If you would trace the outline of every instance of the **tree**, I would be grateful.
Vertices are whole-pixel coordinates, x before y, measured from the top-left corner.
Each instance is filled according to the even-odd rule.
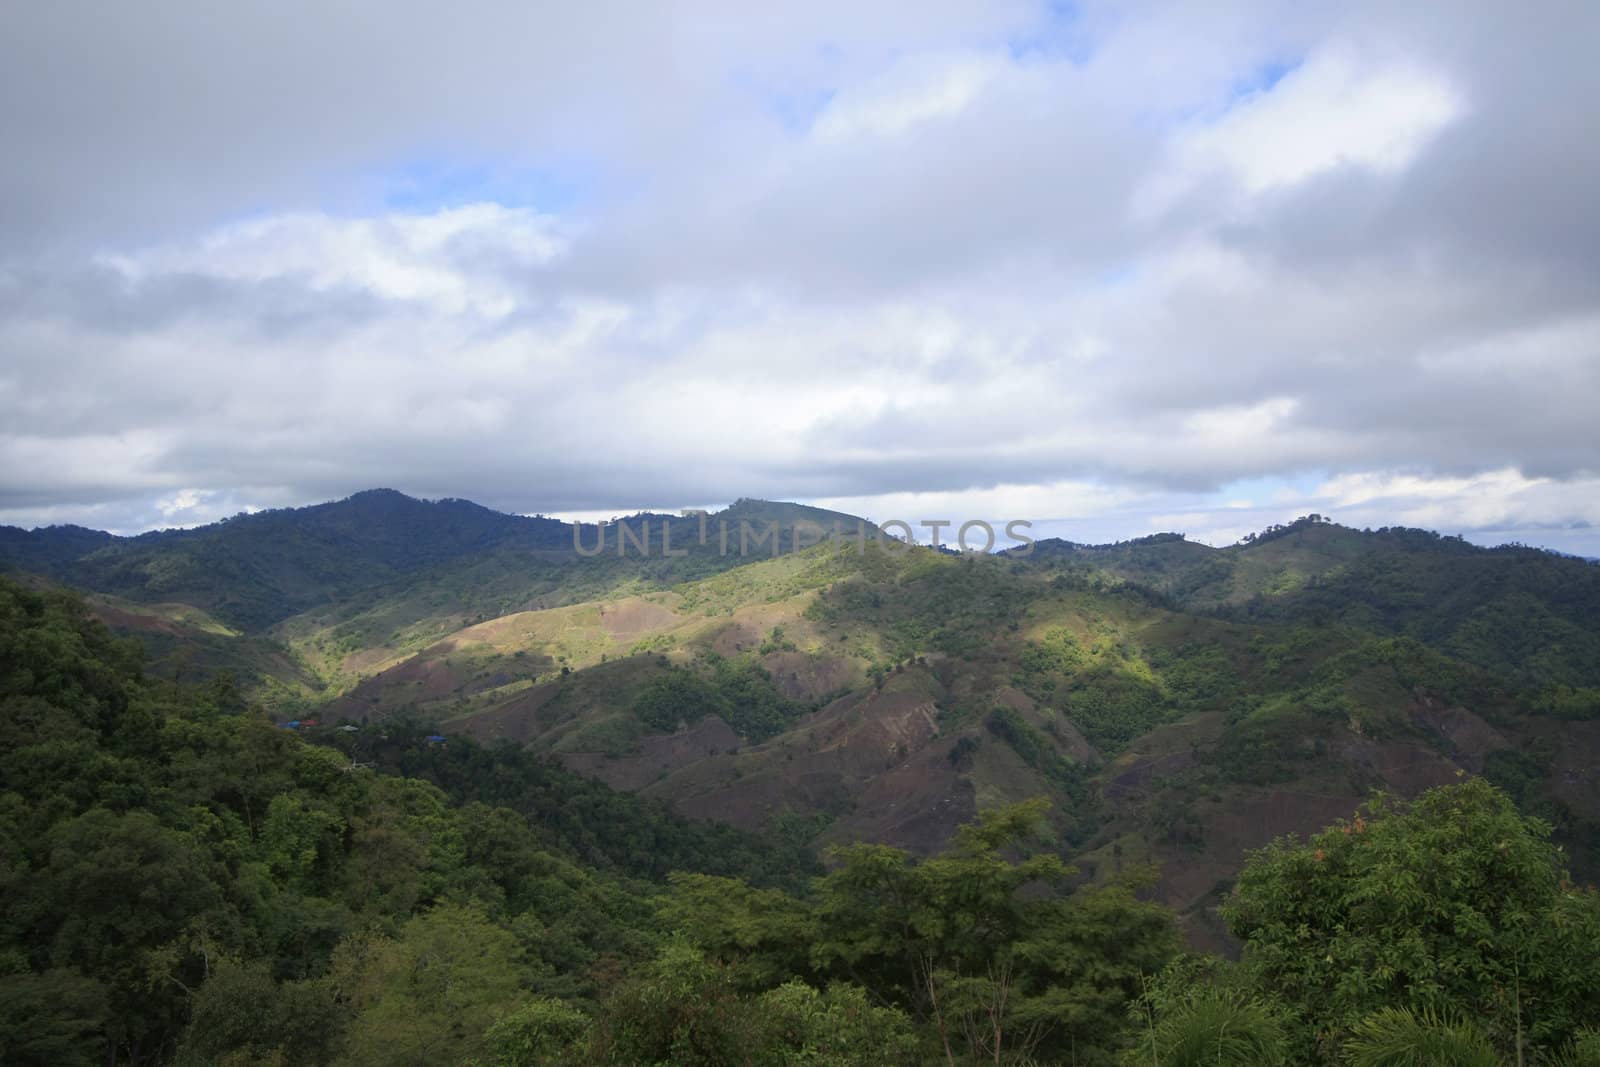
[[[739,995],[727,967],[708,959],[697,949],[681,939],[669,942],[655,959],[615,988],[605,1001],[586,1062],[624,1067],[733,1067],[747,1062],[760,1043],[759,1019]]]
[[[809,960],[810,948],[819,939],[815,921],[806,903],[780,891],[754,888],[738,880],[700,874],[680,873],[670,876],[671,891],[656,908],[664,926],[676,932],[707,955],[731,966],[731,978],[743,989],[769,989],[794,976],[808,976],[812,970]]]
[[[1250,858],[1223,913],[1232,929],[1245,943],[1244,961],[1260,989],[1272,991],[1307,1021],[1326,1049],[1363,1020],[1383,1008],[1407,1009],[1425,1016],[1465,1015],[1481,1022],[1492,1045],[1513,1056],[1529,1047],[1553,1048],[1600,1013],[1600,895],[1568,884],[1546,825],[1519,815],[1508,797],[1481,779],[1428,791],[1407,807],[1379,797],[1361,813],[1302,844],[1281,840]]]
[[[104,987],[69,969],[54,969],[39,973],[8,974],[0,978],[0,1062],[15,1067],[91,1067],[104,1060],[104,1028],[108,1012]]]
[[[1201,988],[1186,995],[1157,1018],[1153,1006],[1147,1006],[1147,1026],[1138,1033],[1137,1045],[1123,1054],[1124,1067],[1209,1067],[1220,1063],[1236,1067],[1279,1067],[1287,1062],[1288,1045],[1280,1018],[1269,1005],[1231,990]]]
[[[382,937],[358,937],[343,944],[335,958],[333,978],[355,1011],[347,1033],[343,1063],[355,1067],[367,1065],[462,1063],[484,1052],[486,1030],[517,1003],[521,975],[515,938],[474,908],[446,905],[408,921],[398,941]]]
[[[589,1027],[589,1019],[584,1013],[566,1002],[551,997],[535,997],[499,1020],[489,1028],[485,1038],[489,1064],[493,1067],[555,1067],[568,1064],[576,1065],[582,1062],[579,1044]]]
[[[195,1067],[220,1063],[258,1063],[325,1064],[341,1033],[341,1021],[332,988],[323,980],[276,983],[265,963],[222,957],[210,968],[210,975],[192,998],[191,1020],[174,1062]]]
[[[761,1062],[780,1067],[912,1067],[925,1062],[910,1019],[901,1011],[871,1003],[868,993],[860,987],[838,982],[823,992],[793,979],[759,997],[757,1006],[764,1035]]]
[[[35,892],[50,908],[38,934],[47,946],[52,966],[76,968],[104,983],[110,991],[111,1037],[131,1060],[151,1057],[180,1031],[186,1014],[188,991],[201,982],[206,964],[202,953],[195,951],[209,927],[228,923],[220,913],[221,891],[213,879],[216,867],[189,836],[163,826],[157,816],[141,810],[120,815],[98,807],[54,827],[49,838],[49,864]]]
[[[1108,883],[1066,892],[1067,867],[1053,853],[1025,854],[1046,812],[1044,800],[1037,800],[981,814],[978,822],[961,827],[949,851],[919,864],[901,850],[861,844],[839,851],[840,866],[816,884],[815,925],[821,937],[812,949],[813,964],[828,974],[864,985],[936,1028],[947,1059],[981,1054],[987,1063],[1058,1054],[1076,1056],[1080,1063],[1105,1062],[1125,1027],[1125,1013],[1142,973],[1160,968],[1178,947],[1169,911],[1136,899],[1131,883]]]

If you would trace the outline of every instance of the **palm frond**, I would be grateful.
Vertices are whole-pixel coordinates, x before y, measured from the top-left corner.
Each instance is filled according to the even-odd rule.
[[[1208,992],[1171,1011],[1143,1036],[1141,1047],[1129,1053],[1124,1063],[1165,1067],[1277,1067],[1285,1061],[1286,1043],[1281,1025],[1272,1012],[1254,1000],[1223,992]]]
[[[1355,1026],[1344,1047],[1348,1067],[1502,1067],[1502,1061],[1486,1037],[1468,1022],[1425,1012],[1419,1015],[1408,1009],[1386,1008],[1374,1013]]]

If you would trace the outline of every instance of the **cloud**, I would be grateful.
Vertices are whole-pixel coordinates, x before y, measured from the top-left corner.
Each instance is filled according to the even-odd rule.
[[[993,81],[1007,73],[1007,65],[994,57],[977,56],[960,58],[920,57],[900,64],[860,88],[834,97],[812,127],[811,136],[822,143],[848,140],[855,137],[895,138],[927,122],[957,116],[965,112]]]
[[[307,32],[264,5],[162,6],[158,15],[16,7],[0,15],[0,132],[9,160],[0,188],[0,521],[84,520],[127,529],[390,486],[525,511],[617,513],[755,495],[813,499],[884,516],[903,509],[1059,520],[1112,537],[1169,519],[1214,538],[1311,510],[1495,531],[1571,531],[1594,519],[1600,443],[1591,426],[1600,390],[1600,157],[1582,106],[1600,87],[1586,48],[1600,15],[1582,6],[1533,17],[1499,8],[1283,5],[1246,0],[1220,5],[834,4],[755,19],[729,11],[472,4],[446,22],[418,11],[340,7]],[[1273,501],[1229,490],[1244,483],[1302,484],[1311,475],[1327,489]],[[576,184],[557,198],[540,175]]]
[[[477,203],[423,215],[390,214],[373,218],[340,219],[321,214],[287,214],[227,225],[207,233],[201,240],[142,249],[136,255],[103,253],[95,261],[118,272],[131,286],[162,277],[202,276],[221,282],[254,284],[290,280],[318,294],[353,289],[380,300],[419,305],[436,314],[453,315],[469,310],[494,318],[515,311],[520,299],[508,284],[508,275],[542,266],[562,252],[567,242],[557,221],[533,210],[509,208],[493,203]]]
[[[1134,210],[1144,218],[1162,214],[1217,175],[1232,183],[1240,192],[1239,210],[1248,210],[1262,195],[1296,186],[1316,176],[1346,168],[1387,178],[1404,173],[1433,136],[1463,115],[1468,105],[1446,76],[1402,61],[1385,66],[1364,63],[1340,49],[1331,49],[1308,58],[1267,89],[1247,93],[1219,116],[1194,120],[1172,139],[1169,163],[1141,189]]]

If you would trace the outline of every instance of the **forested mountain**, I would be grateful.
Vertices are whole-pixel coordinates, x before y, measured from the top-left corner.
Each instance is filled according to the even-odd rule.
[[[1314,516],[1265,531],[1230,549],[1214,549],[1165,534],[1114,545],[1087,546],[1052,540],[1039,542],[1030,558],[1037,564],[1112,575],[1165,595],[1174,607],[1232,619],[1351,625],[1375,632],[1412,637],[1522,684],[1589,687],[1600,684],[1600,568],[1585,560],[1518,545],[1484,548],[1427,531],[1403,528],[1356,531]]]
[[[333,504],[124,540],[80,530],[4,531],[0,552],[22,583],[0,586],[4,885],[0,1061],[24,1063],[1167,1063],[1520,1062],[1567,1053],[1579,1064],[1600,1002],[1600,906],[1586,885],[1600,865],[1600,566],[1525,548],[1486,549],[1412,530],[1354,531],[1313,516],[1219,550],[1166,534],[1103,547],[1042,540],[1032,552],[964,557],[896,544],[795,540],[795,525],[858,519],[750,500],[715,516],[705,545],[692,518],[672,519],[687,555],[575,552],[570,526],[378,491]],[[721,554],[715,523],[778,524],[781,550]],[[1455,1048],[1436,1060],[1383,1059],[1406,1045]]]
[[[593,526],[576,532],[571,524],[548,518],[506,515],[460,499],[425,501],[380,488],[326,504],[245,514],[199,528],[159,531],[124,538],[68,526],[25,531],[0,527],[0,566],[45,575],[63,583],[144,603],[178,602],[195,607],[240,630],[258,631],[310,607],[341,603],[359,594],[407,580],[456,562],[511,556],[522,569],[547,560],[572,558],[575,543],[597,546],[601,535]],[[731,525],[736,544],[740,520],[755,526],[776,521],[785,540],[791,542],[796,518],[828,525],[859,520],[818,509],[744,501],[711,518]],[[679,545],[690,550],[703,571],[739,562],[739,554],[724,555],[688,539],[694,520],[678,518]],[[647,525],[659,533],[664,515],[639,514],[626,519],[637,535]],[[475,589],[470,567],[450,576],[468,591]]]

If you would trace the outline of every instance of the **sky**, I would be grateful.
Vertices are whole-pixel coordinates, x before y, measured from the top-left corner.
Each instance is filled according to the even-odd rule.
[[[1038,533],[1098,542],[1171,529],[1215,545],[1314,510],[1351,526],[1407,525],[1600,557],[1600,140],[1594,134],[1600,4],[1574,3],[952,3],[663,4],[152,2],[0,6],[0,524],[77,523],[122,532],[202,523],[244,510],[317,502],[380,486],[522,512],[588,517],[724,503],[741,496],[808,501],[881,520],[1029,520]]]

